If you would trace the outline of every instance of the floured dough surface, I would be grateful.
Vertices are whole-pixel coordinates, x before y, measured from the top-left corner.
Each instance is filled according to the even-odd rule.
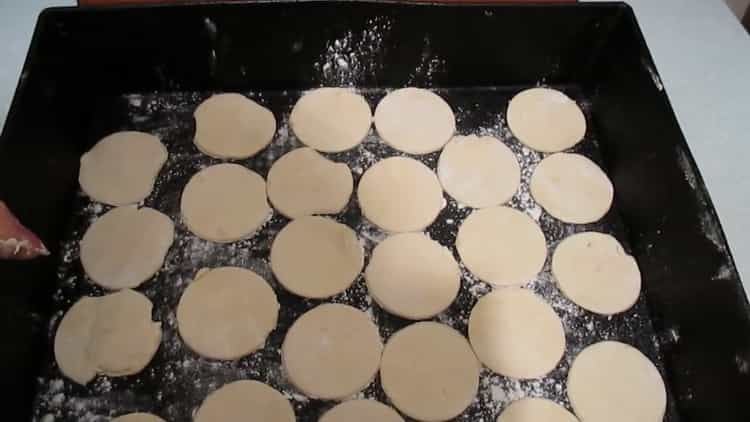
[[[319,422],[404,422],[403,418],[394,410],[390,407],[382,403],[373,400],[361,399],[356,400],[350,400],[342,403],[329,410],[320,418]]]
[[[84,297],[74,304],[65,315],[58,326],[54,342],[55,359],[62,373],[79,384],[86,384],[98,373],[113,376],[131,375],[140,372],[151,360],[158,348],[161,338],[160,323],[151,321],[152,304],[143,294],[127,289],[109,295],[98,297]]]
[[[280,213],[289,218],[298,218],[306,215],[338,213],[347,206],[353,190],[353,180],[351,172],[347,165],[329,160],[311,148],[298,148],[284,155],[275,162],[268,173],[267,188],[269,200]]]
[[[346,290],[358,276],[364,264],[364,252],[355,232],[347,226],[325,217],[308,216],[291,221],[278,233],[272,244],[270,254],[270,266],[278,281],[288,290],[297,295],[310,298],[326,298]]]
[[[148,413],[133,413],[117,417],[111,420],[111,422],[165,422],[162,418]]]
[[[560,220],[568,223],[583,224],[598,221],[607,213],[612,203],[614,192],[612,184],[605,173],[593,162],[582,155],[569,153],[557,153],[549,156],[541,161],[534,171],[530,181],[530,190],[533,197],[549,214]]]
[[[364,389],[376,376],[381,359],[382,345],[378,328],[365,313],[350,306],[339,304],[323,304],[305,313],[294,322],[287,333],[282,346],[282,361],[287,375],[292,384],[309,397],[324,399],[344,399]]]
[[[552,271],[563,294],[572,301],[585,309],[604,315],[610,315],[625,311],[633,306],[639,297],[641,286],[641,275],[635,259],[626,253],[618,241],[610,235],[596,232],[585,232],[569,236],[557,246],[552,259]]]
[[[391,157],[378,162],[366,171],[359,182],[357,193],[362,212],[367,219],[385,231],[394,232],[422,231],[435,220],[445,203],[438,178],[427,166],[416,160],[404,157]]]
[[[216,158],[223,158],[240,159],[252,156],[267,146],[271,141],[276,129],[276,121],[272,112],[254,101],[240,94],[232,93],[214,95],[202,102],[197,108],[194,113],[196,128],[194,143],[201,152]]]
[[[250,270],[234,267],[222,267],[213,269],[199,271],[195,279],[184,292],[178,305],[176,315],[180,336],[193,351],[207,358],[231,360],[245,356],[263,346],[269,333],[276,327],[279,309],[279,305],[275,293],[265,280]]]
[[[573,409],[582,422],[593,421],[624,422],[638,421],[649,422],[662,422],[666,408],[666,393],[664,383],[658,370],[649,359],[636,349],[626,344],[612,341],[604,341],[587,347],[574,360],[569,371],[567,383],[568,395]]]
[[[467,340],[457,331],[448,326],[434,322],[418,322],[404,328],[392,335],[385,347],[381,367],[381,381],[384,391],[395,407],[408,416],[423,421],[446,421],[459,415],[473,402],[478,390],[480,366]]]
[[[368,133],[372,122],[372,115],[368,103],[362,96],[347,88],[324,87],[310,91],[301,97],[295,105],[290,115],[289,122],[293,131],[302,143],[317,150],[327,152],[341,152],[352,148],[361,143]]]
[[[382,99],[376,108],[374,120],[377,131],[381,138],[388,144],[397,150],[413,154],[425,154],[439,150],[450,140],[456,129],[454,113],[446,101],[436,94],[426,89],[414,88],[403,88],[392,91]]]
[[[508,202],[519,188],[520,180],[520,167],[512,151],[500,141],[494,137],[486,136],[479,137],[473,136],[456,136],[445,146],[438,162],[437,173],[444,190],[460,203],[471,207],[478,208],[500,205]]]
[[[139,209],[134,206],[124,206],[113,209],[100,217],[88,228],[80,243],[80,259],[86,274],[97,284],[107,289],[114,290],[136,287],[153,276],[162,267],[167,252],[174,240],[174,224],[167,216],[151,208],[144,207]]]
[[[369,293],[380,306],[389,312],[407,319],[424,319],[429,318],[443,311],[454,301],[460,287],[460,270],[450,250],[422,233],[403,233],[390,236],[375,247],[365,273],[365,278]]]
[[[295,422],[294,410],[288,400],[280,393],[269,386],[258,381],[242,380],[227,384],[208,395],[195,414],[194,422],[226,422],[231,421],[254,422]]]
[[[540,87],[525,90],[516,95],[509,104],[507,112],[507,121],[510,129],[515,137],[520,141],[533,149],[544,152],[558,152],[572,147],[582,140],[586,131],[586,121],[583,113],[576,103],[562,92],[553,89]]]
[[[479,360],[495,373],[519,379],[539,378],[550,372],[557,364],[564,353],[566,343],[564,330],[561,321],[550,305],[527,289],[507,288],[494,291],[481,298],[477,303],[470,314],[468,331],[471,344]]]
[[[506,207],[492,207],[473,211],[460,226],[456,240],[456,248],[463,262],[471,272],[485,282],[498,286],[518,285],[533,280],[545,264],[547,250],[544,234],[534,220],[522,212]]]
[[[525,398],[511,403],[498,417],[497,422],[578,422],[577,418],[569,412],[562,406],[552,401],[538,398]]]
[[[167,159],[168,155],[167,150],[156,136],[145,133],[132,131],[114,133],[103,138],[90,150],[83,155],[80,160],[79,182],[83,191],[93,200],[116,206],[137,203],[146,198],[152,191],[156,177]]]
[[[258,230],[270,217],[271,211],[266,198],[266,183],[260,175],[242,166],[235,164],[218,164],[204,169],[197,173],[190,179],[182,193],[181,210],[184,221],[191,232],[204,239],[219,242],[231,242],[248,237]]]

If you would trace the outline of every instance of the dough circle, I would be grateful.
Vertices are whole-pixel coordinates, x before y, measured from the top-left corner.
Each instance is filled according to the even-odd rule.
[[[374,119],[377,132],[384,141],[397,150],[413,154],[425,154],[439,150],[450,140],[456,129],[454,113],[446,101],[436,94],[426,89],[414,88],[403,88],[392,91],[382,99],[376,108]]]
[[[557,246],[552,259],[552,271],[563,294],[576,304],[590,311],[604,315],[612,315],[626,310],[632,307],[639,297],[641,286],[641,275],[635,259],[626,253],[618,241],[610,235],[594,232],[586,232],[573,235],[565,239]]]
[[[57,364],[63,374],[77,383],[85,385],[99,373],[111,376],[122,376],[138,373],[149,363],[157,350],[161,339],[160,323],[151,321],[152,303],[142,294],[128,289],[100,297],[84,297],[75,303],[64,316],[57,329],[54,342],[54,353]]]
[[[440,184],[437,177],[427,166],[416,160],[404,157],[391,157],[378,162],[364,173],[359,183],[357,193],[362,212],[367,219],[385,231],[396,232],[422,231],[434,221],[445,204]]]
[[[254,101],[240,94],[232,93],[214,95],[202,102],[197,108],[194,113],[196,128],[194,143],[200,151],[215,158],[243,159],[252,156],[267,146],[271,141],[276,129],[276,121],[272,112]]]
[[[107,289],[114,290],[136,287],[153,276],[162,267],[167,252],[174,240],[174,226],[169,217],[153,209],[145,207],[139,209],[134,206],[123,206],[111,210],[96,220],[87,230],[80,243],[80,259],[85,272],[95,283]]]
[[[278,233],[272,244],[270,254],[270,265],[274,274],[283,287],[297,295],[310,298],[326,298],[342,292],[348,288],[358,276],[364,264],[364,252],[355,232],[347,226],[336,222],[328,218],[315,216],[308,216],[291,221]]]
[[[507,111],[507,119],[508,125],[513,134],[520,141],[533,149],[544,152],[558,152],[572,147],[582,140],[586,131],[586,121],[583,113],[576,103],[562,92],[547,88],[532,88],[519,93],[510,101]]]
[[[349,400],[338,405],[326,412],[319,420],[319,422],[350,422],[354,421],[361,422],[404,422],[403,418],[394,410],[390,407],[382,403],[372,400],[362,399],[356,400]]]
[[[265,280],[252,271],[235,267],[222,267],[199,271],[195,279],[182,294],[176,312],[179,333],[185,343],[194,351],[202,356],[213,359],[234,360],[249,354],[263,346],[269,333],[276,327],[279,309],[279,305],[275,293]]]
[[[549,156],[541,161],[534,171],[530,181],[530,190],[533,197],[550,215],[564,222],[579,224],[591,223],[600,220],[608,211],[613,201],[614,189],[607,175],[593,162],[580,154],[558,153]]]
[[[392,335],[384,349],[381,367],[381,381],[384,391],[394,406],[409,417],[428,422],[446,421],[459,415],[472,403],[478,391],[480,366],[467,340],[457,331],[445,325],[429,321],[412,324]]]
[[[365,278],[368,290],[375,301],[385,310],[401,317],[414,320],[430,318],[446,309],[455,299],[460,287],[460,270],[450,250],[422,233],[403,233],[390,236],[375,247],[365,273]]]
[[[512,402],[499,416],[496,422],[578,422],[577,418],[569,412],[562,406],[550,400],[537,398],[525,398]]]
[[[489,136],[478,137],[473,136],[456,136],[444,147],[438,162],[437,173],[444,190],[460,203],[471,207],[478,208],[500,205],[509,201],[520,187],[520,167],[512,151],[499,140]]]
[[[560,319],[551,306],[530,291],[518,288],[508,288],[494,291],[481,298],[471,311],[468,329],[469,339],[478,359],[494,372],[506,376],[521,379],[539,378],[552,371],[564,354],[566,343],[564,330]]]
[[[324,87],[310,91],[301,97],[295,105],[290,115],[289,122],[293,131],[302,143],[317,150],[325,152],[339,152],[351,149],[361,143],[368,133],[372,122],[372,116],[370,108],[366,100],[360,95],[347,88]]]
[[[208,395],[197,411],[194,418],[194,422],[223,422],[232,421],[255,422],[295,422],[295,417],[293,409],[289,401],[280,393],[269,386],[258,381],[242,380],[227,384]]]
[[[481,209],[473,211],[460,226],[456,239],[456,248],[463,262],[469,270],[483,281],[498,286],[518,285],[528,282],[537,275],[545,263],[547,250],[544,234],[534,220],[522,212],[502,206]]]
[[[585,348],[574,360],[569,371],[567,383],[568,396],[574,411],[582,421],[629,422],[633,421],[654,422],[662,422],[666,408],[666,392],[664,383],[658,370],[649,359],[636,349],[626,344],[612,341],[604,341]]]
[[[224,163],[208,167],[195,174],[189,181],[183,191],[181,201],[181,210],[184,221],[189,230],[201,238],[217,242],[233,242],[250,236],[266,222],[271,213],[266,197],[266,184],[262,177],[256,173],[240,165]]]
[[[162,418],[148,413],[133,413],[117,417],[111,420],[111,422],[165,422]]]
[[[280,213],[289,218],[298,218],[306,215],[338,213],[344,209],[348,203],[353,190],[353,180],[351,172],[348,166],[342,163],[337,163],[327,159],[311,148],[298,148],[284,155],[275,162],[268,173],[267,186],[269,200]]]
[[[305,313],[294,322],[287,333],[282,346],[282,363],[291,383],[309,397],[329,400],[346,398],[364,389],[376,376],[381,361],[382,345],[378,328],[365,313],[347,305],[337,304],[323,304]]]
[[[168,156],[167,150],[156,136],[145,133],[132,131],[114,133],[103,138],[90,150],[81,156],[80,163],[79,182],[83,191],[93,200],[115,206],[138,203],[147,197],[153,189],[156,178]]]

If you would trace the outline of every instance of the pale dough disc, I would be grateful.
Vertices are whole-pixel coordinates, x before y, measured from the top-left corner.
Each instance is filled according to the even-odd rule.
[[[635,259],[626,253],[618,241],[610,235],[593,232],[586,232],[573,235],[565,239],[557,246],[552,259],[552,271],[563,294],[572,301],[585,309],[604,315],[610,315],[625,311],[634,305],[640,295],[641,275]]]
[[[478,137],[473,136],[456,136],[444,147],[438,162],[437,173],[444,190],[460,203],[475,208],[481,208],[498,205],[508,202],[518,189],[520,182],[520,167],[512,151],[499,140],[489,136]]]
[[[307,312],[298,318],[289,329],[282,345],[282,361],[287,375],[292,384],[309,397],[324,399],[344,399],[364,389],[376,376],[381,360],[382,345],[378,328],[365,313],[347,305],[337,304],[323,304]]]
[[[144,413],[133,413],[117,417],[111,420],[111,422],[166,422],[161,418],[152,414]]]
[[[198,149],[207,155],[217,158],[243,159],[252,156],[267,146],[271,141],[276,129],[276,121],[272,112],[266,108],[242,95],[234,93],[227,93],[212,96],[201,103],[194,112],[196,127],[194,142]]]
[[[498,286],[520,285],[531,280],[539,273],[545,263],[547,250],[544,234],[534,220],[522,212],[506,207],[493,207],[473,211],[460,226],[456,239],[456,248],[463,262],[471,272],[485,282]]]
[[[364,252],[355,232],[351,228],[325,217],[307,216],[290,222],[277,235],[272,244],[270,254],[270,266],[278,281],[288,290],[297,295],[310,298],[326,298],[346,290],[358,276],[364,264]]]
[[[306,215],[338,213],[344,209],[348,203],[353,190],[353,180],[351,172],[348,166],[342,163],[337,163],[327,159],[311,148],[298,148],[284,155],[275,162],[268,173],[267,188],[269,200],[280,213],[289,218],[298,218]]]
[[[360,422],[404,422],[403,418],[394,410],[390,407],[377,401],[365,399],[353,400],[344,402],[327,411],[319,420],[319,422],[351,422],[355,421]]]
[[[219,242],[232,242],[250,236],[266,222],[271,213],[266,197],[266,183],[260,175],[242,166],[235,164],[218,164],[201,170],[190,179],[182,193],[181,210],[184,221],[191,232],[204,239]]]
[[[498,417],[497,422],[578,422],[577,418],[560,405],[552,401],[538,398],[524,398],[510,404]]]
[[[96,220],[87,230],[80,243],[80,259],[86,274],[97,284],[107,289],[114,290],[136,287],[154,275],[161,267],[174,238],[174,226],[169,217],[153,209],[145,207],[139,209],[134,206],[123,206],[111,210]]]
[[[254,422],[295,422],[294,410],[288,400],[280,393],[269,386],[258,381],[242,380],[227,384],[208,395],[197,411],[194,418],[194,422],[227,422],[231,421]]]
[[[598,221],[608,212],[613,200],[614,191],[611,183],[607,176],[594,162],[579,154],[563,153],[557,153],[549,156],[541,161],[534,171],[530,181],[530,190],[533,197],[550,215],[564,222],[582,224]]]
[[[74,304],[64,316],[55,334],[54,349],[56,361],[63,374],[80,384],[86,384],[98,373],[113,376],[131,375],[140,372],[151,360],[158,348],[161,338],[160,323],[151,321],[152,303],[140,293],[128,289],[100,297],[84,297]]]
[[[180,336],[193,351],[207,358],[230,360],[245,356],[263,346],[269,333],[276,327],[279,307],[275,293],[265,280],[250,270],[234,267],[222,267],[214,269],[199,271],[195,279],[184,292],[178,304],[176,315]]]
[[[561,321],[551,306],[528,290],[517,288],[507,288],[494,291],[481,298],[471,311],[468,329],[469,339],[478,359],[494,372],[506,376],[521,379],[539,378],[550,372],[557,364],[564,353],[566,344],[565,335]]]
[[[457,331],[445,325],[434,322],[417,322],[393,334],[385,346],[381,366],[381,381],[384,391],[395,407],[408,416],[426,422],[449,420],[461,414],[473,401],[478,391],[480,366],[467,340]]]
[[[293,131],[302,143],[317,150],[327,152],[339,152],[351,149],[361,143],[369,131],[372,121],[372,116],[369,105],[364,98],[351,90],[346,88],[338,88],[326,87],[313,90],[302,96],[295,105],[290,115],[289,122]]]
[[[157,176],[168,156],[167,150],[161,143],[158,137],[146,133],[131,131],[113,133],[103,138],[90,150],[81,157],[80,162],[79,182],[83,191],[93,200],[116,206],[137,203],[143,200],[151,193]]]
[[[583,113],[576,103],[562,92],[547,88],[532,88],[519,93],[510,101],[507,111],[507,120],[509,128],[519,141],[536,150],[544,152],[557,152],[570,148],[579,142],[584,137],[586,130],[586,121]]]
[[[375,247],[365,273],[365,278],[369,293],[380,306],[389,312],[407,319],[427,319],[445,310],[454,300],[460,287],[460,270],[450,250],[422,233],[403,233],[390,236]]]
[[[434,221],[445,204],[440,184],[437,177],[427,166],[416,160],[404,157],[391,157],[378,162],[366,171],[359,182],[357,193],[362,212],[367,219],[384,230],[391,232],[399,232],[422,231]]]
[[[605,341],[587,347],[573,361],[568,375],[567,388],[571,406],[582,422],[596,421],[623,422],[639,421],[644,422],[662,422],[666,408],[666,392],[664,383],[658,370],[649,359],[636,349],[626,344],[612,341]]]
[[[391,92],[382,99],[376,108],[374,120],[377,131],[381,138],[388,144],[397,150],[413,154],[425,154],[439,150],[450,140],[456,130],[454,114],[447,102],[436,94],[425,89],[413,88],[402,88]]]

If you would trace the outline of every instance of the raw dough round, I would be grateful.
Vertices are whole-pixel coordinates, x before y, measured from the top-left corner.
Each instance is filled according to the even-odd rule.
[[[74,304],[65,315],[59,325],[54,339],[54,352],[57,363],[62,373],[83,386],[99,373],[111,376],[122,376],[138,373],[149,363],[157,350],[161,339],[160,323],[151,321],[152,303],[140,293],[128,289],[100,297],[84,297]]]
[[[372,115],[367,101],[360,95],[347,88],[339,88],[325,87],[310,91],[300,98],[294,107],[290,115],[289,122],[293,131],[302,143],[317,150],[327,152],[341,152],[352,148],[361,143],[369,131],[372,120]]]
[[[564,330],[560,319],[550,305],[528,290],[517,288],[507,288],[494,291],[481,298],[471,311],[468,329],[469,339],[478,359],[494,372],[506,376],[521,379],[540,378],[555,368],[565,351],[566,342]]]
[[[187,184],[182,194],[181,209],[184,221],[191,232],[204,239],[219,242],[230,242],[249,237],[267,221],[271,213],[266,197],[266,184],[262,177],[245,167],[235,164],[219,164],[203,169],[192,177]]]
[[[461,414],[472,402],[477,394],[479,382],[480,365],[465,338],[457,331],[445,325],[430,321],[415,323],[393,334],[385,346],[381,367],[381,381],[384,391],[394,406],[409,417],[428,422],[449,420]]]
[[[276,121],[272,112],[266,108],[240,94],[232,93],[227,93],[212,96],[201,103],[194,112],[196,127],[194,142],[200,151],[210,156],[217,158],[244,159],[252,156],[267,146],[271,141],[276,129]]]
[[[165,422],[162,418],[148,413],[133,413],[117,417],[111,420],[111,422]]]
[[[268,173],[267,188],[269,200],[280,213],[289,218],[298,218],[306,215],[338,213],[344,209],[348,203],[353,190],[353,180],[351,172],[348,166],[342,163],[337,163],[327,159],[311,148],[298,148],[284,155],[275,162]]]
[[[568,375],[567,388],[571,406],[582,422],[594,421],[625,422],[639,421],[648,422],[662,422],[666,408],[666,393],[664,383],[658,370],[649,359],[636,349],[626,344],[612,341],[605,341],[587,347],[573,361]]]
[[[557,152],[570,148],[579,142],[584,137],[586,130],[586,121],[583,113],[576,103],[562,92],[547,88],[532,88],[519,93],[510,101],[507,111],[507,120],[509,128],[519,141],[536,150],[544,152]]]
[[[422,233],[403,233],[390,236],[375,247],[365,274],[365,278],[369,293],[380,306],[389,312],[407,319],[427,319],[445,310],[454,300],[460,287],[460,270],[450,250]]]
[[[404,422],[403,418],[394,410],[390,407],[377,401],[365,399],[353,400],[344,402],[327,411],[319,420],[319,422],[351,422],[355,421],[360,422]]]
[[[116,206],[137,203],[146,198],[153,189],[156,178],[168,156],[167,150],[161,143],[158,137],[146,133],[131,131],[113,133],[103,138],[90,150],[81,156],[80,163],[79,182],[83,191],[93,200]]]
[[[254,422],[295,422],[294,410],[288,400],[280,393],[269,386],[258,381],[242,380],[227,384],[208,395],[195,414],[194,422],[224,422],[231,421]]]
[[[439,150],[450,140],[456,129],[454,114],[447,102],[437,95],[425,89],[413,88],[401,88],[393,91],[384,97],[377,106],[374,119],[377,132],[384,141],[397,150],[413,154],[425,154]]]
[[[384,230],[391,232],[399,232],[422,231],[434,221],[445,204],[440,184],[437,177],[427,166],[416,160],[404,157],[391,157],[378,162],[365,172],[360,181],[357,193],[362,212],[367,219]]]
[[[578,422],[577,418],[560,405],[550,400],[537,398],[524,398],[510,404],[498,417],[497,422]]]
[[[282,361],[286,372],[292,384],[309,397],[323,399],[344,399],[364,389],[376,376],[381,359],[382,345],[378,328],[365,313],[347,305],[337,304],[323,304],[307,312],[298,318],[289,329],[282,345]]]
[[[563,153],[557,153],[549,156],[541,161],[534,171],[530,181],[530,191],[535,200],[552,216],[568,223],[584,224],[598,221],[607,213],[612,203],[614,194],[613,187],[607,176],[594,162],[579,154]]]
[[[195,279],[187,288],[180,299],[176,314],[180,336],[193,351],[207,358],[231,360],[245,356],[263,346],[269,333],[276,327],[279,307],[275,293],[265,280],[250,270],[234,267],[219,268],[199,271]]]
[[[111,210],[96,220],[87,230],[80,243],[80,259],[86,274],[97,284],[107,289],[114,290],[136,287],[153,276],[161,267],[174,238],[174,226],[169,217],[153,209],[145,207],[139,209],[134,206],[123,206]]]
[[[463,262],[471,272],[485,282],[498,286],[518,285],[528,282],[537,275],[545,263],[547,250],[544,234],[534,220],[522,212],[506,207],[493,207],[473,211],[460,226],[456,239],[456,248]]]
[[[552,271],[563,294],[572,301],[585,309],[604,315],[610,315],[625,311],[634,305],[640,295],[641,275],[635,259],[626,253],[618,241],[610,235],[594,232],[586,232],[573,235],[565,239],[557,246],[552,259]]]
[[[358,276],[364,264],[364,252],[355,232],[347,226],[324,217],[308,216],[291,221],[279,232],[273,242],[270,253],[270,266],[278,281],[288,290],[297,295],[310,298],[326,298],[346,290]]]
[[[518,189],[520,182],[520,167],[512,151],[499,140],[489,136],[478,137],[473,136],[456,136],[445,146],[438,162],[437,173],[444,190],[460,203],[475,208],[481,208],[503,204],[510,200]]]

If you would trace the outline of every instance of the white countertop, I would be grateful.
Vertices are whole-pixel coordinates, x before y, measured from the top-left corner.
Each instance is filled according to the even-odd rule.
[[[722,0],[629,0],[635,11],[681,126],[707,185],[727,236],[746,290],[750,292],[750,191],[750,178],[744,175],[750,153],[750,115],[750,38],[730,10]],[[0,64],[0,122],[4,122],[28,46],[37,15],[44,7],[74,5],[74,0],[0,0],[0,37],[4,42]]]

